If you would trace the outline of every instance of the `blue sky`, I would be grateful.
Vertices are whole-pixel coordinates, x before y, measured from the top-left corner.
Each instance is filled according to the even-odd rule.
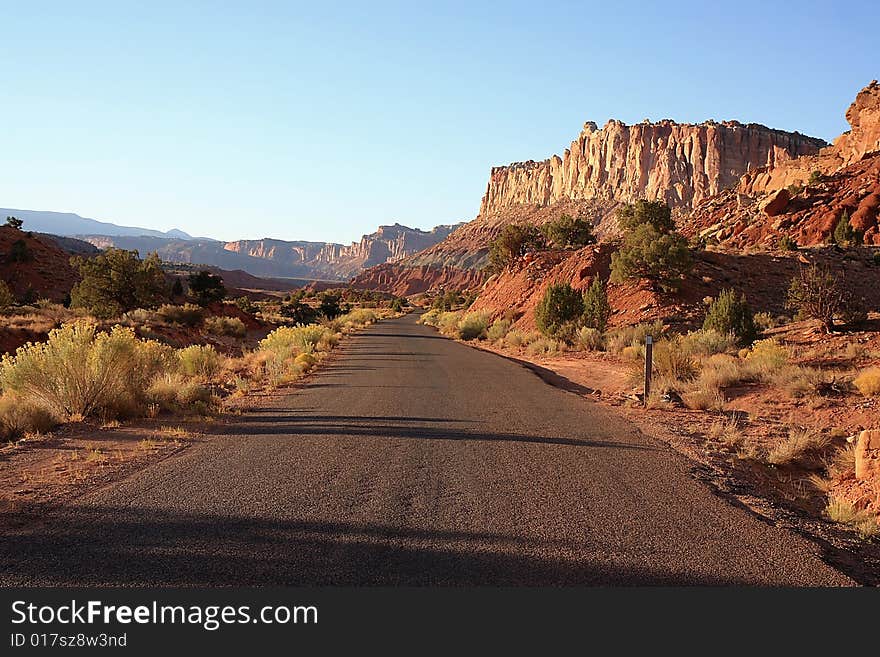
[[[226,239],[266,237],[347,242],[392,221],[425,228],[475,217],[491,166],[525,159],[542,159],[567,147],[585,120],[638,122],[645,118],[694,122],[733,118],[832,139],[847,127],[842,114],[859,89],[880,75],[876,25],[880,24],[880,3],[853,1],[840,8],[831,2],[556,2],[334,3],[258,2],[0,2],[2,129],[0,133],[0,207],[64,211],[123,224],[184,231]]]

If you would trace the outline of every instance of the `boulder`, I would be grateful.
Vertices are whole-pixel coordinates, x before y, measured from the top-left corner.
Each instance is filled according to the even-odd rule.
[[[783,213],[787,206],[791,198],[791,194],[785,187],[767,196],[759,205],[760,210],[770,217],[776,216]]]
[[[855,455],[855,474],[857,479],[862,480],[880,478],[880,430],[865,430],[860,433],[856,446]]]

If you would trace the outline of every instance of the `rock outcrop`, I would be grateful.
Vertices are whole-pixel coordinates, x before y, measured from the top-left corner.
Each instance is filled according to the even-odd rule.
[[[642,198],[665,200],[671,207],[690,206],[735,184],[742,174],[759,167],[772,166],[802,155],[817,153],[826,142],[799,134],[770,129],[756,124],[745,125],[734,121],[720,123],[680,124],[667,120],[654,123],[646,122],[630,126],[612,119],[601,129],[589,121],[561,158],[558,154],[541,162],[529,161],[493,168],[479,213],[484,216],[511,205],[523,204],[545,206],[564,200],[596,199],[629,202]]]
[[[875,80],[860,92],[845,114],[852,128],[818,153],[746,173],[735,190],[727,190],[698,204],[681,222],[684,232],[735,248],[744,248],[756,245],[777,246],[784,235],[803,247],[829,242],[838,221],[846,214],[852,227],[862,233],[865,244],[880,246],[880,87]]]

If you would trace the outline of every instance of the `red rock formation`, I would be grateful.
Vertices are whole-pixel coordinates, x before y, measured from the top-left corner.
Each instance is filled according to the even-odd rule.
[[[63,301],[78,279],[78,275],[70,263],[71,254],[66,251],[50,236],[24,232],[5,226],[0,226],[0,279],[6,282],[19,301],[29,298],[33,301],[40,299],[47,299],[57,302]],[[15,242],[21,242],[24,246],[25,258],[14,262],[9,256]]]

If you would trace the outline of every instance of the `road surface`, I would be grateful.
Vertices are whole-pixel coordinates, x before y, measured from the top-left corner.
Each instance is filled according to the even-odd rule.
[[[549,385],[518,364],[446,339],[409,316],[379,324],[344,342],[335,358],[301,388],[278,396],[275,402],[217,427],[211,436],[174,457],[161,461],[32,525],[0,534],[0,585],[524,585],[645,584],[838,585],[852,582],[820,559],[817,546],[785,530],[773,527],[718,497],[691,476],[687,459],[640,433],[611,410]]]

